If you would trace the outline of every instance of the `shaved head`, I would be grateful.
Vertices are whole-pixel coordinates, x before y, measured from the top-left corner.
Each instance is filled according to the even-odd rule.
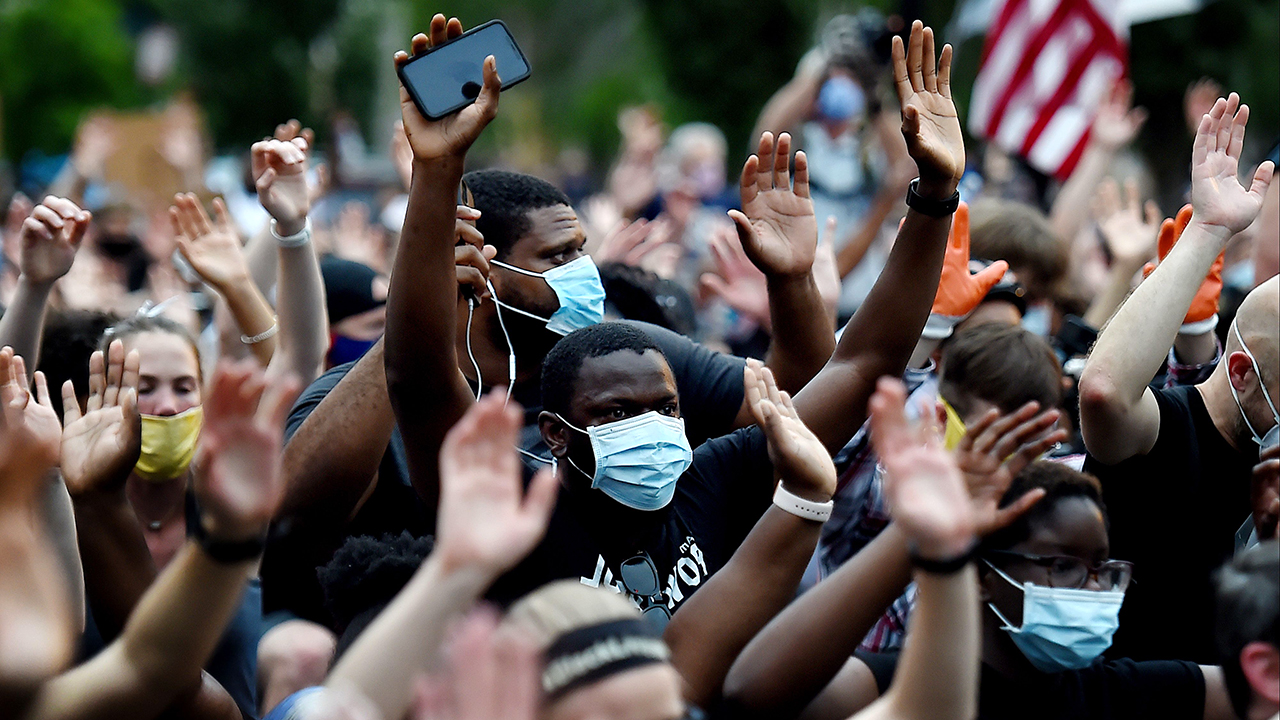
[[[1250,292],[1240,305],[1235,320],[1240,335],[1258,363],[1263,382],[1274,391],[1280,374],[1280,276],[1273,276]],[[1227,353],[1241,350],[1236,334],[1228,333]]]

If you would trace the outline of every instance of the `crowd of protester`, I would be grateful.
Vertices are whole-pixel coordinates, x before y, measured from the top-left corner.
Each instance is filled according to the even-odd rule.
[[[1007,157],[966,147],[951,90],[952,51],[919,22],[895,35],[867,13],[833,19],[790,81],[767,100],[740,174],[731,141],[704,122],[666,130],[655,107],[628,108],[618,118],[623,142],[602,189],[495,168],[468,170],[467,152],[499,111],[500,68],[489,58],[476,102],[441,120],[426,120],[404,92],[390,157],[399,184],[359,194],[319,162],[314,133],[289,120],[248,150],[245,183],[218,183],[184,152],[188,190],[164,201],[122,196],[101,181],[112,130],[90,121],[38,204],[14,194],[2,233],[0,347],[0,716],[7,718],[197,718],[201,720],[677,720],[681,719],[1280,718],[1280,207],[1274,161],[1244,158],[1248,106],[1202,82],[1186,96],[1193,141],[1185,206],[1168,220],[1118,159],[1144,124],[1125,85],[1104,101],[1079,168],[1045,203]],[[395,64],[463,33],[460,22],[438,14]]]

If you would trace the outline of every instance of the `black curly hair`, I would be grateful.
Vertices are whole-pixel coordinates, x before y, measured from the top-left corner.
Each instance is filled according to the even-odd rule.
[[[1052,513],[1061,500],[1076,497],[1082,497],[1095,503],[1101,511],[1104,522],[1109,531],[1109,522],[1100,483],[1094,476],[1078,471],[1063,463],[1041,460],[1029,464],[1014,479],[1002,497],[999,506],[1004,508],[1033,489],[1043,489],[1046,495],[1008,526],[993,533],[983,540],[984,550],[1007,550],[1030,538],[1033,526]]]
[[[560,205],[571,206],[571,201],[563,192],[545,180],[526,174],[495,170],[479,170],[465,174],[464,180],[474,199],[474,207],[482,213],[475,226],[484,237],[486,244],[495,246],[499,260],[506,257],[515,243],[532,228],[528,213],[542,208]]]
[[[335,656],[335,661],[365,628],[408,582],[414,573],[434,548],[433,536],[415,536],[404,530],[399,535],[385,534],[378,538],[366,535],[349,537],[328,564],[317,569],[317,577],[324,595],[324,604],[334,621],[333,627],[339,635]]]
[[[642,354],[652,349],[665,357],[661,349],[651,337],[637,328],[623,322],[603,322],[573,332],[558,341],[543,361],[541,380],[541,392],[544,410],[562,414],[568,412],[576,382],[584,360],[588,358],[603,357],[612,353],[627,350]]]

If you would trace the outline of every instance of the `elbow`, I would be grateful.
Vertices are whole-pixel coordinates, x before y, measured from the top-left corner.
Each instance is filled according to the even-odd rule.
[[[1097,363],[1091,362],[1086,366],[1079,382],[1078,391],[1082,424],[1085,417],[1101,418],[1115,413],[1122,403],[1122,394],[1111,372]]]

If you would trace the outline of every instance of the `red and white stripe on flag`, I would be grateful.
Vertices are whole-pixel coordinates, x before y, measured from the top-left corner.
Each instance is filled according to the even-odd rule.
[[[1127,27],[1120,12],[1121,0],[997,0],[968,111],[970,131],[976,136],[995,142],[1003,150],[1024,157],[1034,168],[1063,180],[1070,174],[1084,151],[1100,99],[1127,71]]]

